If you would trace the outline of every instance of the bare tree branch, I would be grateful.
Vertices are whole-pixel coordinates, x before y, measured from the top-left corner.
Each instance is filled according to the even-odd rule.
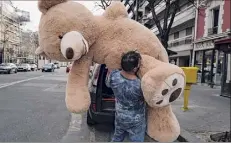
[[[137,13],[135,13],[133,8],[131,8],[132,13],[135,14]],[[128,4],[130,8],[131,6],[131,5],[128,1],[127,5]]]
[[[175,2],[173,2],[174,9],[172,14],[171,17],[168,27],[166,32],[166,36],[168,36],[170,31],[175,18],[177,12],[179,8],[179,0],[175,0]]]
[[[157,16],[155,10],[154,1],[152,0],[148,1],[150,2],[151,9],[153,18],[153,20],[155,23],[159,31],[160,35],[163,35],[163,30],[160,24],[160,21]]]
[[[166,31],[168,27],[167,23],[168,25],[168,22],[169,12],[171,7],[169,6],[171,6],[170,1],[171,0],[165,0],[166,6],[165,11],[164,18],[163,31]]]
[[[96,2],[95,5],[105,10],[110,4],[111,4],[112,0],[100,0],[100,4]]]

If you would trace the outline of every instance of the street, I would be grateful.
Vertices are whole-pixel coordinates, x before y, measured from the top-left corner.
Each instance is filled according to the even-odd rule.
[[[71,114],[67,110],[65,104],[65,88],[67,76],[65,72],[65,67],[60,69],[56,69],[54,73],[48,73],[50,72],[42,73],[41,71],[31,72],[19,72],[16,74],[0,74],[0,142],[49,142],[53,141],[55,142],[59,141],[64,140],[70,125],[71,119]],[[86,115],[79,115],[78,121],[79,127],[81,130],[79,135],[75,135],[76,140],[81,141],[110,141],[110,137],[112,133],[112,126],[104,125],[99,125],[92,128],[88,127],[86,123]]]
[[[106,142],[110,141],[113,133],[113,125],[101,124],[89,127],[86,122],[86,113],[80,114],[71,114],[67,109],[65,103],[65,88],[67,79],[67,75],[65,72],[65,68],[55,69],[54,73],[37,71],[33,72],[20,72],[16,74],[0,74],[0,142]],[[228,114],[230,107],[230,103],[228,99],[217,95],[219,95],[219,89],[213,89],[206,87],[195,85],[192,89],[189,103],[190,110],[187,112],[183,112],[179,109],[183,104],[183,96],[176,102],[172,104],[173,110],[179,121],[182,129],[189,131],[191,137],[205,138],[204,141],[208,140],[208,136],[213,133],[220,132],[228,130],[230,125],[229,121],[230,118]],[[146,136],[146,141],[153,141]]]

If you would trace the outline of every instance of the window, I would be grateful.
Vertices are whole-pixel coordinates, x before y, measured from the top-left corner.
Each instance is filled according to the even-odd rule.
[[[217,34],[218,32],[219,18],[219,8],[215,8],[211,11],[213,15],[211,26],[208,30],[208,35]]]
[[[178,39],[179,37],[179,32],[175,32],[174,35],[174,39]]]
[[[192,35],[192,27],[188,28],[186,28],[186,36],[191,35]]]
[[[213,11],[213,27],[218,27],[219,19],[219,8],[215,9]]]

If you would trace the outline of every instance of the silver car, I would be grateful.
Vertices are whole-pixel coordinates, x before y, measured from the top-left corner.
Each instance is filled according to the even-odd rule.
[[[37,65],[36,64],[32,64],[30,65],[31,67],[32,72],[33,71],[37,71],[38,69]]]
[[[20,64],[18,67],[18,71],[27,71],[25,72],[30,71],[31,71],[31,66],[28,64]]]
[[[0,73],[6,73],[10,74],[13,73],[17,73],[17,66],[15,64],[11,63],[4,63],[0,64]]]

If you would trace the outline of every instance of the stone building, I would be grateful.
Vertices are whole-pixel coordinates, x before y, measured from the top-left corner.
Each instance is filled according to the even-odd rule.
[[[202,83],[206,83],[212,86],[214,85],[222,85],[229,86],[229,90],[231,89],[230,80],[230,40],[230,33],[231,35],[230,27],[231,23],[230,22],[230,1],[226,0],[222,1],[218,1],[212,0],[214,1],[209,1],[205,7],[201,7],[198,12],[195,34],[195,39],[194,44],[192,66],[196,66],[200,69],[198,76],[198,82]],[[224,86],[221,87],[224,88]]]
[[[18,9],[14,7],[12,1],[8,0],[3,0],[5,1],[0,1],[1,2],[0,9],[0,53],[0,63],[5,62],[16,62],[18,57],[18,53],[20,48],[21,42],[21,27],[20,27],[23,23],[24,22],[28,22],[30,18],[29,17],[29,12],[23,11]]]

